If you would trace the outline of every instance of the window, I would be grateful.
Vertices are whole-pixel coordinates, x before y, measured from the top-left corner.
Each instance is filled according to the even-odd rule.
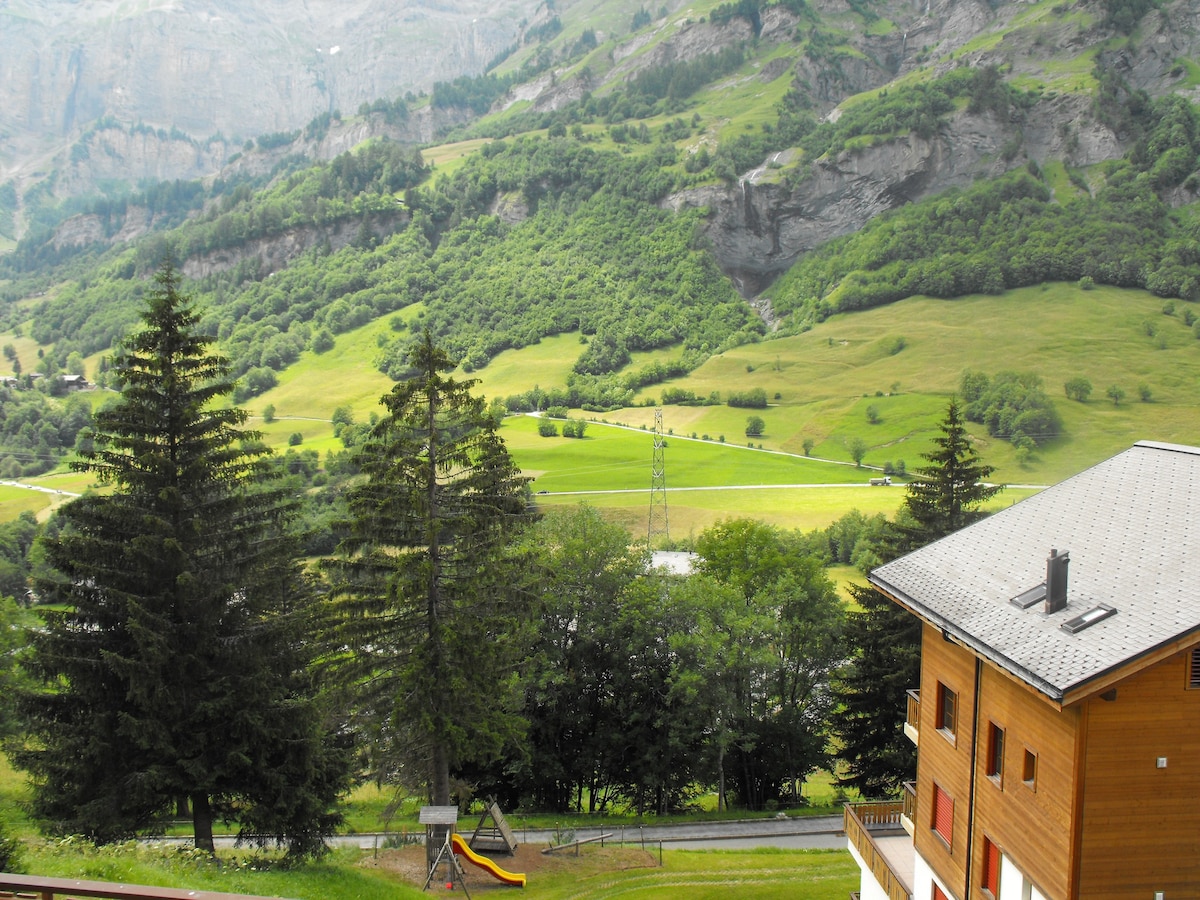
[[[1000,857],[999,848],[990,839],[985,836],[983,846],[983,865],[981,887],[993,897],[999,897]]]
[[[939,887],[936,883],[933,885],[932,900],[949,900],[948,896]]]
[[[998,781],[1002,779],[1004,760],[1004,730],[991,721],[989,725],[986,764],[986,775]]]
[[[938,689],[936,716],[937,714],[936,728],[947,733],[952,739],[956,732],[956,704],[957,700],[955,692],[939,682]]]
[[[1191,689],[1200,688],[1200,647],[1194,649],[1190,652],[1188,674],[1189,679],[1188,686]]]
[[[940,786],[934,783],[934,804],[932,824],[932,828],[945,842],[949,846],[952,841],[954,800]]]
[[[1037,766],[1037,754],[1026,747],[1024,754],[1024,758],[1022,774],[1022,779],[1026,785],[1032,788],[1036,786]]]

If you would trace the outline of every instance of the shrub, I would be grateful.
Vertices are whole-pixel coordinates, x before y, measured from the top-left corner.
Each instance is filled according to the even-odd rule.
[[[554,437],[558,435],[558,428],[556,424],[548,419],[542,418],[538,424],[538,432],[541,437]]]
[[[1075,377],[1064,383],[1064,389],[1067,397],[1080,402],[1085,402],[1088,398],[1092,390],[1092,384],[1088,379],[1081,377]]]
[[[756,388],[749,391],[732,393],[727,400],[727,405],[736,408],[746,408],[765,409],[768,404],[765,390],[761,388]]]

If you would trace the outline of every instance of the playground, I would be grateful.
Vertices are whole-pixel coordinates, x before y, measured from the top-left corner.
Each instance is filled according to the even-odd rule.
[[[603,872],[609,873],[634,869],[658,869],[658,854],[632,847],[599,846],[584,848],[579,858],[572,853],[543,854],[540,846],[520,845],[513,854],[491,854],[491,858],[505,870],[526,875],[529,889],[535,889],[539,882],[568,880],[585,872],[592,874]],[[364,862],[362,866],[384,871],[400,880],[419,888],[425,883],[428,872],[424,845],[413,845],[403,848],[380,851],[377,856]],[[500,891],[524,898],[525,893],[492,876],[486,871],[463,860],[463,869],[470,894]],[[463,896],[461,889],[447,892],[444,882],[430,883],[428,893]]]

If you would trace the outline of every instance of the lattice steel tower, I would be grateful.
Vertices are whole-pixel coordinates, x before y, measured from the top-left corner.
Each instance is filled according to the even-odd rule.
[[[661,536],[664,542],[669,541],[669,531],[665,473],[664,449],[666,445],[663,434],[663,426],[662,407],[657,407],[655,411],[651,490],[648,532],[648,543],[652,548],[657,537]]]

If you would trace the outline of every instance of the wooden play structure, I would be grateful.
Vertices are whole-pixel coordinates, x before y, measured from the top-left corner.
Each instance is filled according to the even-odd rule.
[[[426,855],[428,874],[422,889],[427,890],[444,865],[445,876],[439,878],[439,883],[443,882],[449,891],[460,885],[469,900],[470,896],[459,857],[463,857],[505,884],[524,888],[526,884],[526,875],[507,871],[488,858],[475,852],[465,839],[456,833],[458,813],[457,806],[427,806],[421,808],[419,821],[426,826]],[[476,831],[476,835],[483,834],[493,838],[492,831],[500,836],[494,840],[503,841],[509,853],[515,851],[517,843],[500,810],[493,801],[485,812]],[[485,826],[489,817],[493,821],[493,826]]]
[[[513,855],[519,845],[500,808],[494,799],[488,802],[471,838],[467,842],[472,850],[478,852],[500,852]]]

